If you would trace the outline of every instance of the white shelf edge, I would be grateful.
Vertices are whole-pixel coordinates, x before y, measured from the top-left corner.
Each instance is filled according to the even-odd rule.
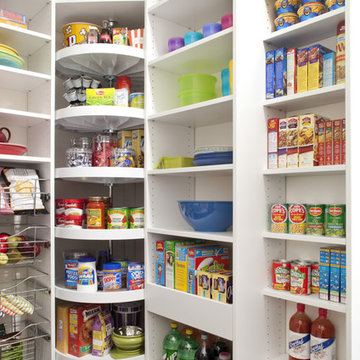
[[[136,290],[128,290],[109,292],[99,291],[95,293],[85,292],[78,292],[80,291],[65,288],[64,284],[55,284],[55,297],[62,300],[74,302],[85,303],[115,303],[136,301],[140,300],[144,300],[145,296],[144,289]]]
[[[89,240],[97,241],[104,240],[104,241],[111,240],[125,240],[144,239],[144,229],[129,229],[111,230],[103,229],[99,230],[87,229],[77,229],[61,227],[55,227],[55,237],[64,239]]]
[[[346,245],[346,238],[338,238],[322,236],[307,235],[289,234],[278,233],[266,232],[266,231],[262,233],[262,238],[273,239],[282,240],[295,241],[313,243],[319,243],[335,245]]]
[[[58,4],[62,4],[81,3],[100,3],[98,2],[104,3],[119,2],[119,0],[56,0],[56,3]],[[144,0],[120,0],[123,1],[140,2],[144,2]]]
[[[26,29],[16,26],[4,23],[0,23],[0,31],[1,29],[1,28],[6,29],[11,31],[20,33],[27,36],[35,37],[41,39],[45,41],[51,41],[51,36],[43,33],[37,32],[32,30]]]
[[[162,62],[172,58],[178,56],[183,53],[185,53],[196,47],[199,47],[217,39],[228,35],[233,33],[233,27],[231,27],[216,33],[210,36],[203,38],[202,39],[180,48],[174,51],[165,54],[149,62],[148,65],[150,67],[155,67],[160,64]]]
[[[222,242],[227,243],[233,243],[233,232],[218,232],[220,233],[212,232],[200,232],[189,230],[177,230],[161,228],[147,228],[147,232],[151,233],[167,235],[181,237],[206,240]]]
[[[5,114],[19,116],[35,118],[38,118],[46,120],[50,120],[51,118],[50,114],[37,113],[19,110],[15,110],[6,108],[0,108],[0,112],[1,114]]]
[[[3,71],[16,74],[19,75],[37,78],[50,81],[51,79],[51,75],[35,72],[27,70],[19,69],[6,66],[2,65],[0,65],[0,71]]]
[[[303,303],[303,304],[320,308],[323,308],[341,313],[346,313],[346,304],[337,303],[325,300],[319,299],[319,294],[303,295],[298,295],[292,294],[288,291],[275,290],[267,286],[263,291],[263,295],[283,300],[299,303]]]
[[[210,173],[233,171],[234,169],[234,165],[232,164],[225,164],[221,165],[198,166],[191,167],[175,168],[169,169],[165,169],[151,170],[147,171],[148,176],[149,175],[155,176],[168,175],[194,175],[204,173]]]
[[[27,156],[21,155],[23,156],[15,155],[4,155],[0,154],[0,161],[12,162],[17,163],[30,163],[35,164],[40,163],[38,164],[45,163],[49,163],[51,162],[51,158],[47,157],[41,157]]]
[[[332,173],[336,174],[341,173],[346,173],[346,165],[332,165],[330,166],[326,166],[304,167],[294,168],[272,169],[266,169],[263,171],[263,175],[283,175],[287,176],[304,175],[330,174]]]
[[[190,105],[176,108],[158,113],[152,114],[148,116],[148,120],[153,120],[172,115],[182,113],[215,105],[222,103],[233,101],[233,95],[229,95],[227,96],[222,96],[215,99],[210,100]]]
[[[113,358],[109,355],[108,355],[104,357],[92,356],[91,354],[83,356],[81,358],[73,356],[69,354],[64,354],[60,352],[55,348],[56,360],[76,360],[80,359],[85,360],[113,360]],[[126,359],[122,359],[125,360],[145,360],[145,355],[140,355],[138,356],[133,357]],[[105,0],[108,1],[110,0]]]

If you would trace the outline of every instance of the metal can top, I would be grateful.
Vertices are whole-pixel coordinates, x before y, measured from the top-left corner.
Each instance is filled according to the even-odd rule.
[[[274,261],[273,259],[273,263],[291,263],[291,261],[290,260],[282,259],[275,259]]]

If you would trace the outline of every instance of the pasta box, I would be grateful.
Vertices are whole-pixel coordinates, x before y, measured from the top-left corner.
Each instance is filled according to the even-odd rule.
[[[296,73],[297,55],[297,51],[296,47],[291,49],[287,50],[287,95],[293,95],[297,92],[296,90],[297,86],[296,81]]]
[[[275,51],[270,51],[266,53],[266,99],[273,99],[275,96]]]
[[[333,163],[333,121],[329,120],[328,119],[325,123],[325,165],[332,165]]]
[[[287,95],[287,49],[283,48],[282,48],[275,50],[275,97],[280,97],[286,95]]]
[[[286,168],[287,156],[287,151],[286,147],[287,143],[287,119],[280,119],[279,122],[279,134],[278,155],[278,168]]]
[[[344,118],[342,121],[342,159],[341,163],[344,164],[346,163],[346,121]]]
[[[342,162],[342,127],[343,119],[339,119],[341,120],[334,120],[333,123],[333,165],[340,165]]]
[[[321,166],[325,165],[325,120],[323,119],[319,119],[318,121],[317,119],[318,137],[318,165]]]

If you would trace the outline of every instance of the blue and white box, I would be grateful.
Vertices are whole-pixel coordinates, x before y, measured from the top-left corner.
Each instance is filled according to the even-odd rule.
[[[275,51],[275,97],[280,97],[286,95],[287,95],[287,49],[285,48],[280,48]]]
[[[266,53],[266,99],[273,99],[275,96],[275,51],[270,51]]]
[[[328,53],[323,55],[323,87],[331,86],[335,84],[335,54],[334,52],[330,52]]]
[[[328,248],[320,248],[320,262],[319,267],[320,271],[319,288],[319,297],[320,299],[329,300],[330,280],[330,249]]]
[[[340,302],[344,304],[346,303],[346,250],[341,250],[340,265]]]
[[[340,261],[341,249],[331,249],[330,256],[330,301],[336,302],[340,302]]]

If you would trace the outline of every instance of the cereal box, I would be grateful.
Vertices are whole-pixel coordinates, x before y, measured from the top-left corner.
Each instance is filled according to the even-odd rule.
[[[340,255],[340,302],[345,304],[346,302],[346,252],[345,250],[341,250]]]
[[[128,279],[127,284],[127,288],[128,290],[132,290],[143,289],[144,287],[144,272],[145,268],[144,267],[144,263],[136,262],[130,262],[128,263],[127,272],[127,277]]]
[[[275,97],[275,51],[270,51],[266,53],[266,99],[271,99]]]
[[[328,53],[332,51],[320,45],[314,45],[308,48],[308,90],[312,90],[320,88],[323,86],[323,56]]]
[[[216,246],[205,246],[207,247],[195,248],[191,248],[188,250],[187,273],[188,284],[187,291],[188,293],[197,294],[197,287],[196,272],[199,270],[213,270],[211,269],[219,270],[228,269],[230,260],[229,253],[229,249],[224,247]]]
[[[156,257],[155,270],[156,278],[155,280],[156,284],[160,285],[165,286],[166,279],[165,264],[165,241],[156,241]]]
[[[299,49],[297,52],[297,93],[304,92],[308,90],[308,50],[309,49],[305,48],[303,49]]]
[[[4,9],[0,8],[0,23],[4,23],[22,28],[27,29],[26,20],[26,19],[25,15]]]
[[[318,142],[318,132],[316,123],[320,116],[313,114],[308,114],[306,115],[301,115],[299,118],[299,167],[316,166],[318,163],[318,148],[317,150]]]
[[[296,73],[297,55],[297,51],[296,47],[291,49],[287,50],[287,95],[292,95],[296,93],[297,84],[296,83]]]
[[[181,241],[177,240],[167,240],[169,241],[165,241],[166,262],[165,269],[165,286],[169,288],[174,289],[175,287],[175,245]]]
[[[335,84],[335,54],[333,51],[323,55],[323,87],[331,86]]]
[[[286,95],[287,95],[287,49],[283,48],[282,48],[275,50],[275,97],[280,97]]]
[[[93,324],[95,316],[100,313],[102,309],[102,305],[74,305],[69,308],[69,346],[68,353],[77,357],[81,357],[92,352],[92,340]]]
[[[113,37],[113,44],[120,45],[128,45],[128,28],[124,27],[126,28],[115,28],[111,31],[113,31],[112,39]]]
[[[342,160],[342,153],[341,155],[342,146],[341,142],[342,138],[342,124],[343,120],[334,120],[333,123],[333,165],[337,165],[341,164]]]
[[[197,270],[197,295],[208,298],[212,298],[212,287],[214,273],[215,274],[219,273],[219,270],[213,269],[211,270],[207,270],[205,271],[201,270]]]
[[[344,118],[342,121],[342,159],[341,164],[346,164],[346,121]]]
[[[97,89],[86,89],[86,105],[114,105],[115,88],[99,88]]]
[[[213,299],[224,303],[228,303],[231,304],[232,302],[232,284],[233,286],[232,277],[232,272],[228,270],[225,270],[213,275],[213,289],[212,293]]]
[[[341,250],[339,249],[331,249],[330,252],[330,301],[336,302],[340,302],[340,264]]]
[[[117,147],[122,148],[128,148],[132,149],[132,131],[122,130],[117,132]]]
[[[144,130],[133,130],[132,133],[132,148],[135,150],[136,154],[136,166],[140,168],[144,168]]]
[[[278,155],[279,133],[279,119],[277,118],[275,119],[269,119],[268,122],[268,169],[277,169],[278,167]]]
[[[318,137],[318,165],[321,166],[325,165],[325,120],[323,119],[319,119],[318,121],[317,119]]]
[[[320,274],[319,287],[320,285],[319,293],[319,297],[320,299],[329,300],[330,278],[330,249],[326,248],[320,248]]]
[[[325,123],[325,165],[332,165],[333,163],[333,121],[329,120],[328,119]]]
[[[295,168],[299,167],[299,149],[298,147],[294,147],[292,148],[287,148],[287,168]]]

